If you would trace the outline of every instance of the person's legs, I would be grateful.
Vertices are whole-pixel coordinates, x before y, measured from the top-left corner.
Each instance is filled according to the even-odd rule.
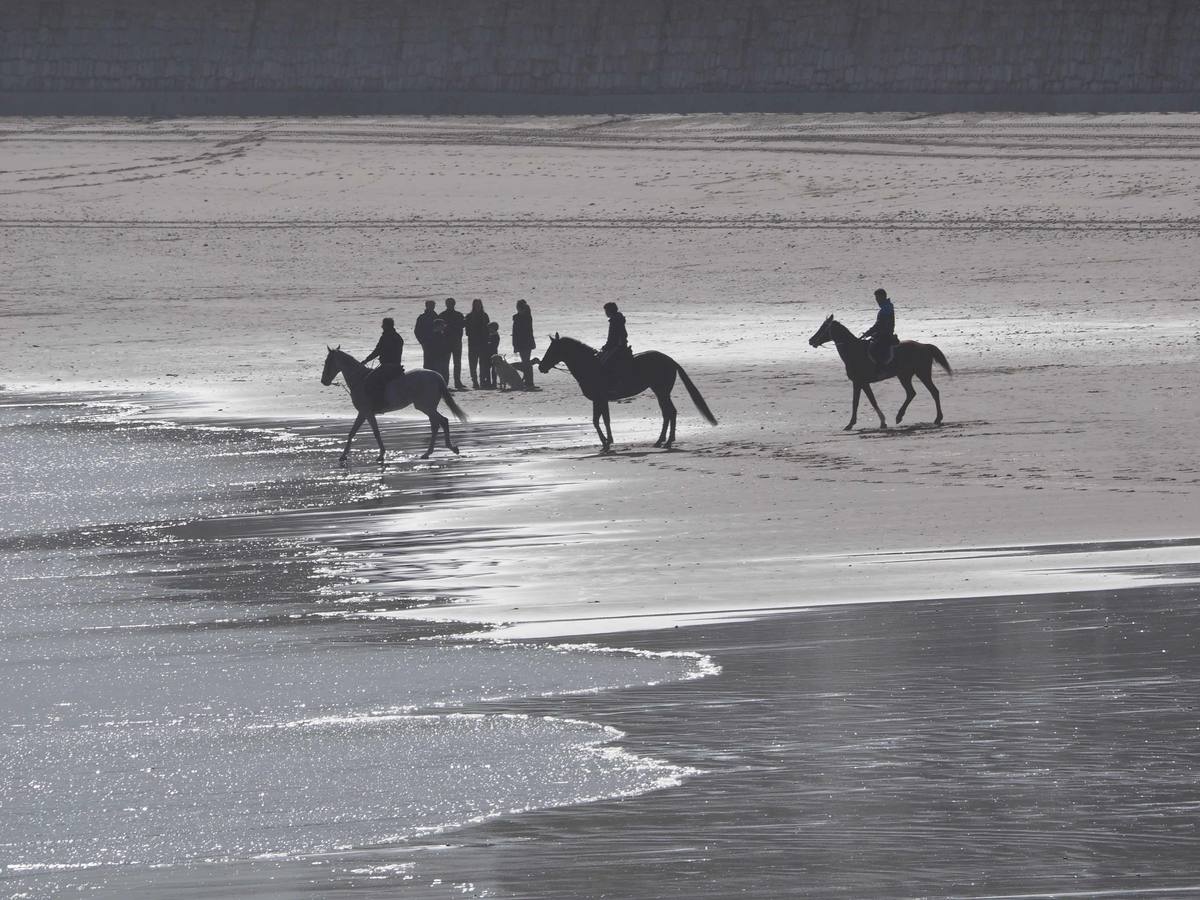
[[[480,372],[480,352],[478,348],[468,343],[468,363],[469,373],[473,388],[478,388],[480,384],[479,376]],[[486,373],[483,380],[486,382]]]
[[[453,366],[454,386],[460,389],[464,387],[462,380],[462,349],[461,340],[452,346],[451,350],[452,354]]]
[[[534,387],[533,376],[533,368],[530,362],[531,350],[521,350],[519,353],[522,365],[522,372],[526,389]]]

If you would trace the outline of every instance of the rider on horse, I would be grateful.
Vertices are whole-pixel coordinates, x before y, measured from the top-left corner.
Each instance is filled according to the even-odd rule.
[[[391,317],[387,317],[382,320],[382,333],[374,350],[363,362],[368,363],[378,357],[381,366],[394,365],[401,365],[404,341],[395,329],[394,321]]]
[[[879,307],[875,324],[860,336],[865,339],[870,338],[868,353],[871,359],[879,367],[885,366],[892,362],[894,345],[898,342],[895,333],[895,311],[891,300],[884,289],[878,287],[873,294]]]
[[[364,364],[378,358],[381,365],[367,376],[366,387],[369,395],[376,400],[380,398],[388,382],[404,373],[404,368],[402,364],[403,340],[395,329],[394,321],[390,316],[382,319],[382,333],[373,352],[364,360]]]
[[[609,320],[608,338],[599,353],[600,370],[612,387],[628,369],[633,355],[629,345],[624,315],[619,311],[617,303],[609,301],[603,308]]]

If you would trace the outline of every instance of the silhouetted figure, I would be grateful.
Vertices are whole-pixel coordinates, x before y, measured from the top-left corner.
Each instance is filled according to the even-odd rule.
[[[445,324],[446,339],[448,343],[453,365],[454,387],[458,389],[465,389],[461,377],[462,342],[465,326],[465,316],[456,310],[456,302],[454,298],[447,298],[445,302],[445,308],[439,316]]]
[[[443,380],[449,385],[449,367],[451,355],[451,344],[447,334],[448,330],[444,321],[439,318],[434,321],[428,340],[425,353],[428,363],[426,367],[442,376]]]
[[[423,368],[434,370],[430,353],[430,349],[434,324],[440,320],[436,311],[436,301],[428,300],[425,305],[425,310],[418,317],[414,326],[414,333],[423,350]]]
[[[363,361],[365,365],[378,357],[381,366],[388,365],[401,366],[404,342],[402,338],[395,329],[394,321],[392,317],[387,317],[382,320],[382,333],[373,352]]]
[[[487,375],[487,386],[495,389],[498,385],[493,359],[499,353],[501,338],[498,322],[491,322],[488,327],[488,334],[484,360],[480,364],[486,365]]]
[[[521,363],[519,367],[525,381],[526,388],[530,389],[534,387],[533,374],[533,368],[530,362],[530,354],[536,347],[534,336],[531,310],[525,299],[517,300],[517,311],[513,317],[512,339],[514,351],[520,356]]]
[[[871,360],[881,367],[889,364],[893,357],[893,348],[897,341],[895,334],[895,312],[892,302],[883,288],[875,289],[874,295],[879,308],[875,324],[860,337],[870,339],[868,351]]]
[[[472,301],[471,311],[463,318],[468,350],[468,366],[473,387],[490,387],[490,367],[489,362],[492,354],[488,352],[488,337],[490,320],[479,298]]]
[[[616,389],[623,376],[628,372],[633,354],[629,345],[625,318],[615,302],[609,301],[603,308],[609,320],[608,337],[599,354],[599,358],[601,369],[610,386]]]
[[[373,352],[363,361],[364,365],[378,357],[380,364],[377,368],[369,371],[364,382],[364,389],[373,404],[381,404],[388,385],[404,375],[404,368],[402,364],[403,340],[394,328],[394,321],[390,316],[382,319],[382,333]]]

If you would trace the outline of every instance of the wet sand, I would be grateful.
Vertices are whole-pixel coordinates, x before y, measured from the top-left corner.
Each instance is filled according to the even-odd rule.
[[[1195,653],[1200,624],[1194,586],[1129,591],[818,609],[750,622],[620,636],[629,646],[698,648],[722,663],[720,676],[687,684],[564,700],[572,715],[619,725],[632,751],[670,758],[705,771],[679,787],[630,800],[501,819],[463,833],[434,865],[447,880],[488,885],[500,897],[857,897],[890,898],[1174,897],[1200,894],[1197,750],[1200,672]],[[535,701],[515,707],[528,713],[547,709]]]

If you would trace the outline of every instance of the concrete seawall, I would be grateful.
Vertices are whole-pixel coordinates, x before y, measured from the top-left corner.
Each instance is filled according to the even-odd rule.
[[[0,14],[0,114],[232,114],[525,112],[986,110],[1087,111],[1200,109],[1200,4],[1189,0],[676,0],[7,0]]]

